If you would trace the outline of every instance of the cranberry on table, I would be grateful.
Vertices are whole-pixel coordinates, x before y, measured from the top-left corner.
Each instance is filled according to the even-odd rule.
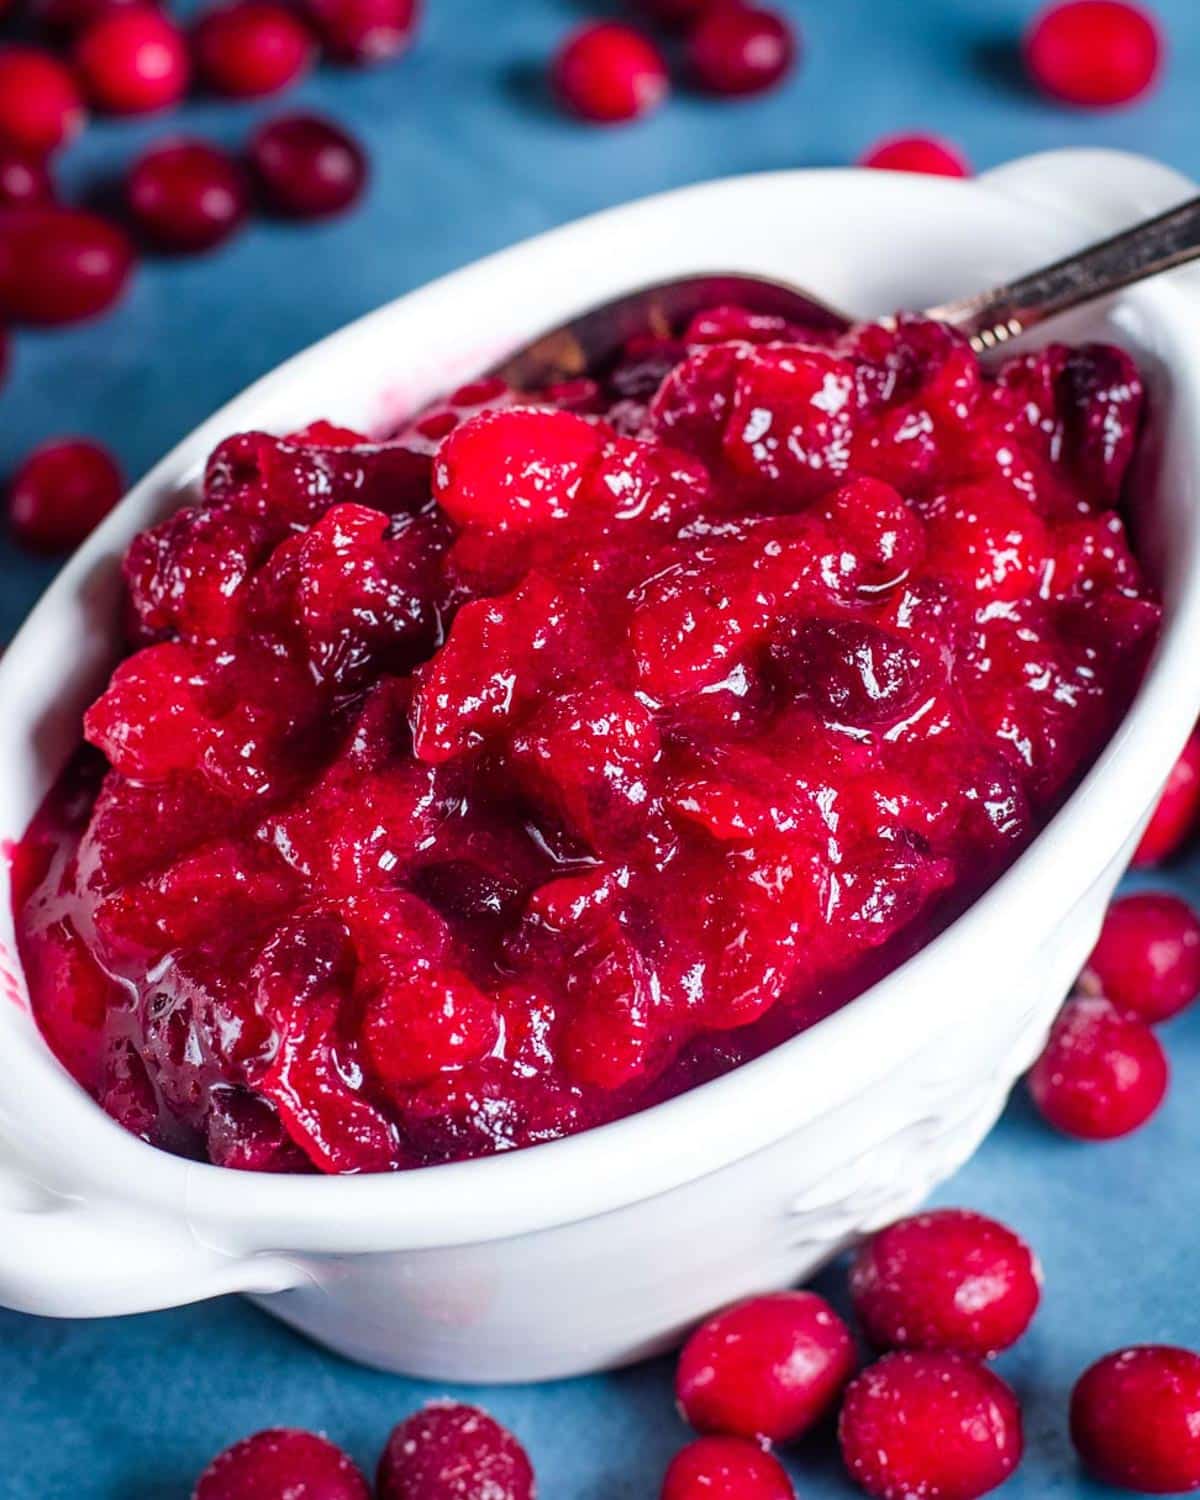
[[[208,250],[230,237],[245,220],[249,206],[248,180],[240,163],[224,151],[202,140],[176,139],[152,147],[131,165],[126,182],[126,199],[133,221],[149,241],[160,249],[185,253]]]
[[[1040,1269],[1029,1247],[1007,1227],[981,1214],[959,1209],[941,1209],[906,1218],[872,1236],[858,1251],[851,1271],[850,1288],[855,1312],[868,1338],[876,1347],[950,1350],[986,1358],[1015,1343],[1027,1330],[1040,1300]]]
[[[1119,1138],[1139,1128],[1156,1112],[1166,1094],[1169,1072],[1165,1053],[1150,1027],[1140,1020],[1123,1016],[1102,997],[1079,997],[1068,1002],[1053,1027],[1047,1046],[1027,1076],[1034,1103],[1049,1123],[1066,1134],[1091,1141]]]
[[[568,38],[553,61],[552,82],[556,94],[566,108],[582,119],[597,123],[617,123],[644,117],[660,105],[668,93],[669,79],[665,62],[657,47],[637,30],[620,24],[600,23],[583,27]]]
[[[53,180],[45,160],[42,156],[0,144],[0,208],[8,208],[47,204],[54,201],[55,193]]]
[[[1163,47],[1155,20],[1147,9],[1121,0],[1069,0],[1039,14],[1024,39],[1026,65],[1034,82],[1046,93],[1065,102],[1085,107],[1105,107],[1123,104],[1146,92],[1158,77]]]
[[[312,66],[315,50],[310,32],[292,10],[274,0],[236,0],[203,14],[192,31],[193,54],[200,77],[214,91],[232,97],[255,97],[268,95],[284,89],[304,75]]]
[[[1122,1012],[1150,1023],[1165,1021],[1192,1003],[1200,992],[1200,919],[1188,903],[1168,892],[1141,892],[1116,899],[1108,909],[1098,942],[1085,967],[1081,985],[1090,992],[1098,992]]]
[[[122,294],[134,264],[133,249],[122,230],[94,214],[53,206],[35,206],[9,211],[0,217],[0,317],[14,321],[47,325],[67,323],[95,316],[110,307]]]
[[[878,142],[864,153],[859,163],[863,167],[885,170],[963,178],[971,175],[970,166],[959,149],[947,141],[931,136],[917,134],[890,136]]]
[[[715,1315],[695,1330],[680,1353],[674,1390],[683,1416],[696,1430],[778,1442],[792,1441],[814,1425],[833,1403],[855,1368],[855,1348],[845,1324],[823,1299],[810,1291],[791,1291],[750,1298]]]
[[[1162,863],[1170,858],[1179,850],[1196,827],[1200,810],[1200,732],[1194,732],[1172,769],[1132,860],[1133,866],[1139,868]]]
[[[123,476],[112,455],[103,446],[85,439],[61,439],[39,446],[22,462],[10,481],[8,503],[9,526],[16,538],[30,549],[45,553],[65,552],[77,546],[112,509],[124,492]]]
[[[1156,1494],[1184,1492],[1200,1489],[1200,1355],[1186,1349],[1160,1345],[1143,1345],[1116,1351],[1095,1362],[1079,1379],[1071,1397],[1070,1422],[1072,1440],[1087,1468],[1105,1483],[1136,1492]]]
[[[853,1481],[877,1500],[975,1500],[1003,1483],[1016,1469],[1024,1452],[1021,1411],[1014,1393],[998,1376],[978,1362],[952,1352],[904,1351],[888,1354],[862,1372],[848,1388],[840,1416],[838,1434],[844,1461]]]
[[[85,118],[83,101],[73,75],[65,65],[50,53],[38,48],[21,45],[0,46],[0,144],[40,156],[54,152],[74,138],[83,126]]]
[[[399,57],[414,42],[421,15],[421,0],[307,0],[306,10],[328,55],[337,61],[353,65],[368,65]]]
[[[296,1429],[269,1429],[242,1440],[219,1454],[198,1479],[191,1500],[371,1500],[367,1480],[349,1456],[323,1436]]]
[[[356,201],[364,188],[367,175],[366,157],[358,143],[337,125],[314,115],[291,115],[267,123],[254,136],[248,149],[248,158],[269,208],[281,214],[298,218],[313,218],[339,214]]]
[[[677,1453],[666,1470],[660,1500],[795,1500],[795,1490],[785,1470],[776,1458],[753,1441],[735,1437],[710,1436],[698,1439]]]
[[[128,8],[122,7],[102,14],[81,31],[73,55],[90,101],[100,110],[116,114],[139,114],[160,111],[180,102],[188,89],[191,67],[184,33],[169,17],[147,6]]]
[[[798,52],[796,34],[786,17],[775,11],[731,0],[706,9],[687,39],[687,53],[690,76],[696,85],[708,93],[730,96],[746,96],[766,91],[779,83],[792,67]]]
[[[527,1454],[515,1436],[479,1407],[448,1401],[430,1403],[394,1428],[380,1461],[377,1478],[378,1500],[533,1500],[535,1490],[534,1473]]]

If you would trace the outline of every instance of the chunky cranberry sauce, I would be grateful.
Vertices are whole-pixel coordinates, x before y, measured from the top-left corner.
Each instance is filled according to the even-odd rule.
[[[238,1168],[356,1172],[405,1168],[524,1146],[622,1116],[731,1068],[812,1023],[914,950],[1013,858],[1092,758],[1129,701],[1160,614],[1128,544],[1119,504],[1143,403],[1138,370],[1118,348],[1052,346],[985,371],[956,334],[918,319],[835,335],[717,307],[675,338],[637,337],[608,374],[524,397],[487,380],[459,391],[381,442],[321,422],[285,437],[241,433],[211,455],[201,499],[135,539],[126,559],[128,654],[84,720],[87,743],[17,851],[18,928],[37,1015],[54,1052],[109,1113],[146,1140]]]

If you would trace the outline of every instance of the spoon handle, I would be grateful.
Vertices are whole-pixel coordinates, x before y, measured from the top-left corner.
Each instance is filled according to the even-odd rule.
[[[927,316],[951,324],[966,333],[976,354],[989,351],[1053,316],[1144,279],[1200,257],[1200,196],[1012,282],[976,295],[928,309]]]

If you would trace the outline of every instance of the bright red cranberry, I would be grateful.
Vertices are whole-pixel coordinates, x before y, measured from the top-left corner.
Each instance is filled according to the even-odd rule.
[[[1150,1344],[1116,1351],[1095,1362],[1079,1379],[1072,1394],[1070,1411],[1071,1437],[1086,1467],[1104,1483],[1140,1493],[1167,1494],[1200,1489],[1200,1355],[1183,1348]]]
[[[310,69],[315,53],[310,33],[293,11],[275,0],[236,0],[203,15],[195,26],[192,37],[194,58],[201,78],[214,92],[233,97],[253,97],[269,95],[290,86]]]
[[[1031,1251],[1012,1231],[994,1220],[966,1210],[942,1209],[904,1219],[875,1235],[860,1248],[852,1268],[850,1284],[855,1311],[868,1338],[878,1347],[947,1350],[987,1358],[1016,1342],[1027,1329],[1040,1300],[1040,1269]]]
[[[1167,892],[1142,892],[1117,899],[1108,909],[1098,942],[1085,967],[1083,983],[1087,991],[1100,993],[1120,1011],[1149,1023],[1162,1022],[1191,1004],[1200,992],[1200,919],[1186,902]]]
[[[1039,14],[1025,37],[1025,60],[1033,81],[1045,92],[1068,103],[1088,107],[1114,106],[1130,101],[1145,92],[1154,82],[1160,69],[1162,46],[1156,22],[1146,9],[1120,0],[1069,0]]]
[[[0,48],[0,144],[40,156],[54,152],[76,136],[84,124],[85,112],[79,90],[69,69],[51,54],[34,47],[11,45]]]
[[[480,1408],[446,1401],[431,1403],[399,1424],[392,1432],[380,1462],[377,1480],[379,1500],[533,1500],[535,1492],[534,1472],[527,1455],[516,1437]]]
[[[55,190],[48,166],[42,157],[0,144],[0,209],[48,204],[54,202]]]
[[[398,57],[411,45],[416,36],[421,14],[420,0],[307,0],[307,11],[327,53],[338,61],[353,65],[367,65]]]
[[[111,306],[122,293],[134,264],[133,251],[126,236],[115,226],[94,215],[51,205],[12,210],[0,217],[0,316],[14,321],[47,325],[73,322],[99,314]]]
[[[1029,1074],[1029,1090],[1040,1112],[1057,1129],[1082,1139],[1101,1140],[1124,1136],[1144,1124],[1160,1106],[1168,1085],[1168,1065],[1161,1045],[1145,1022],[1120,1015],[1105,999],[1084,997],[1069,1001],[1056,1022],[1046,1047]]]
[[[552,71],[553,88],[564,106],[580,118],[599,123],[614,123],[644,117],[660,105],[668,93],[669,80],[665,62],[655,45],[635,29],[612,22],[587,25],[570,36],[555,58]]]
[[[681,1352],[676,1375],[676,1397],[685,1419],[699,1431],[781,1442],[790,1441],[809,1429],[829,1409],[856,1366],[853,1344],[845,1324],[822,1298],[804,1290],[753,1297],[713,1316],[692,1334]]]
[[[1132,860],[1133,867],[1144,867],[1164,862],[1177,852],[1195,828],[1200,810],[1200,732],[1194,732],[1172,769],[1165,786]]]
[[[301,1500],[369,1500],[370,1490],[364,1475],[347,1455],[322,1436],[296,1429],[269,1429],[242,1440],[218,1455],[197,1481],[191,1500]]]
[[[677,1453],[666,1471],[660,1500],[795,1500],[795,1491],[786,1472],[778,1460],[756,1443],[743,1438],[712,1436],[699,1439]]]
[[[176,139],[153,146],[131,166],[126,183],[126,197],[131,216],[145,237],[160,249],[187,253],[210,249],[226,239],[244,222],[250,202],[246,175],[238,162],[224,151],[202,140]]]
[[[891,136],[878,142],[864,153],[859,163],[863,167],[886,170],[963,178],[971,175],[970,166],[957,147],[936,137],[915,134]]]
[[[366,157],[358,143],[337,126],[316,116],[292,115],[269,122],[252,138],[248,157],[269,206],[276,212],[295,218],[314,218],[338,214],[348,208],[361,194],[367,177]]]
[[[81,32],[75,48],[75,60],[89,98],[98,109],[114,114],[138,114],[159,111],[178,103],[187,91],[190,78],[190,63],[184,34],[170,18],[149,7],[121,8],[102,14]]]
[[[688,38],[687,53],[690,75],[698,86],[709,93],[733,96],[753,95],[769,89],[782,80],[792,67],[798,51],[796,34],[786,18],[774,11],[736,2],[711,6],[702,16]]]
[[[84,439],[55,440],[34,450],[19,467],[10,482],[8,510],[10,528],[17,539],[32,550],[50,553],[68,551],[78,545],[111,510],[124,492],[122,473],[110,453],[100,445]]]
[[[987,1367],[954,1352],[906,1351],[889,1354],[862,1372],[848,1387],[839,1422],[839,1437],[844,1461],[853,1481],[877,1500],[908,1500],[915,1495],[927,1500],[975,1500],[1003,1483],[1017,1468],[1023,1452],[1022,1412],[1013,1391]]]

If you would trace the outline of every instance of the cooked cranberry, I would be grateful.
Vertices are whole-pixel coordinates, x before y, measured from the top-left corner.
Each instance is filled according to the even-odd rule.
[[[1043,11],[1034,21],[1025,38],[1025,62],[1034,81],[1044,92],[1070,103],[1087,107],[1115,106],[1130,101],[1148,90],[1159,74],[1162,46],[1156,23],[1148,10],[1121,0],[1069,0]]]
[[[37,325],[68,323],[95,316],[110,307],[122,293],[134,264],[133,250],[124,234],[112,224],[92,214],[50,206],[12,210],[0,217],[0,316]]]
[[[919,695],[932,686],[923,655],[914,642],[862,622],[844,619],[806,619],[771,649],[791,690],[814,700],[829,719],[840,724],[863,726],[891,723],[916,706]]]
[[[44,205],[54,201],[55,195],[53,180],[45,160],[40,156],[0,144],[0,209],[24,207],[34,205]]]
[[[855,1483],[878,1500],[904,1500],[919,1495],[930,1500],[975,1500],[1003,1483],[1016,1469],[1023,1453],[1022,1414],[1012,1390],[987,1368],[957,1353],[907,1351],[889,1354],[862,1372],[848,1387],[839,1422],[839,1436],[844,1462]]]
[[[112,455],[100,445],[83,439],[67,439],[50,442],[34,450],[17,469],[10,483],[8,508],[10,529],[20,541],[31,549],[50,553],[71,550],[85,538],[121,498],[124,487],[122,475]]]
[[[372,64],[400,56],[414,41],[421,16],[421,0],[307,0],[307,10],[326,50],[336,60],[355,65]]]
[[[1102,1357],[1081,1376],[1072,1393],[1070,1415],[1072,1439],[1086,1467],[1105,1484],[1142,1493],[1169,1494],[1200,1489],[1200,1355],[1186,1349],[1159,1345],[1129,1347]]]
[[[776,1442],[790,1441],[805,1432],[829,1409],[856,1366],[853,1342],[843,1322],[824,1300],[812,1292],[798,1291],[754,1297],[715,1315],[694,1332],[681,1351],[676,1376],[676,1395],[683,1415],[697,1430]]]
[[[324,1437],[296,1429],[268,1429],[243,1440],[218,1455],[199,1478],[193,1492],[193,1500],[301,1500],[369,1500],[369,1484],[352,1460]]]
[[[142,233],[153,245],[169,251],[192,252],[209,249],[227,239],[245,220],[249,204],[248,184],[239,162],[220,149],[201,140],[175,139],[151,147],[131,166],[126,184],[126,196],[131,216]]]
[[[794,1500],[795,1492],[787,1473],[777,1459],[754,1442],[745,1439],[718,1436],[701,1438],[681,1450],[670,1463],[663,1482],[660,1500]]]
[[[89,98],[98,109],[115,114],[139,114],[161,110],[176,104],[186,93],[190,76],[190,66],[184,34],[168,16],[147,7],[118,9],[101,14],[81,32],[75,48],[75,60]]]
[[[877,1347],[949,1350],[987,1358],[1014,1343],[1026,1331],[1040,1299],[1040,1270],[1030,1250],[1012,1231],[996,1221],[966,1210],[942,1209],[905,1219],[874,1235],[858,1252],[851,1273],[851,1290],[855,1311],[868,1337]]]
[[[377,1480],[379,1500],[533,1500],[535,1489],[533,1470],[525,1451],[515,1437],[482,1409],[449,1401],[431,1403],[399,1424],[392,1432],[380,1462]]]
[[[71,72],[64,64],[47,52],[28,46],[9,45],[0,48],[0,145],[41,156],[55,151],[73,139],[83,126],[85,117],[83,102]]]
[[[1166,861],[1180,849],[1195,828],[1200,810],[1200,732],[1194,732],[1172,769],[1132,860],[1134,867],[1144,867]]]
[[[193,52],[200,78],[214,91],[232,97],[258,97],[278,92],[298,80],[312,65],[314,50],[310,33],[292,10],[274,0],[234,0],[202,15],[192,33]]]
[[[665,98],[669,87],[667,68],[657,48],[637,30],[612,22],[587,25],[567,38],[554,60],[552,76],[555,92],[565,107],[581,118],[598,123],[614,123],[642,117],[657,108]]]
[[[869,168],[961,178],[971,176],[970,166],[958,148],[946,141],[930,136],[916,134],[890,136],[878,142],[866,151],[860,159],[860,165]]]
[[[297,218],[323,217],[343,212],[361,195],[367,176],[366,158],[360,146],[341,128],[316,116],[294,115],[278,118],[260,129],[249,144],[249,160],[269,206],[278,213]]]
[[[1103,1140],[1122,1136],[1140,1127],[1153,1115],[1165,1097],[1169,1069],[1163,1049],[1148,1026],[1140,1020],[1124,1017],[1102,998],[1081,998],[1069,1001],[1056,1022],[1047,1046],[1029,1074],[1029,1089],[1039,1110],[1055,1128],[1082,1139]]]
[[[790,70],[797,54],[797,39],[790,22],[778,12],[736,2],[713,5],[704,12],[687,39],[687,57],[691,78],[705,91],[720,95],[742,96],[760,93],[776,85]]]
[[[1099,992],[1121,1012],[1150,1023],[1165,1021],[1193,1002],[1200,991],[1200,919],[1188,904],[1170,893],[1143,892],[1119,898],[1109,907],[1098,942],[1084,970],[1084,987]]]

